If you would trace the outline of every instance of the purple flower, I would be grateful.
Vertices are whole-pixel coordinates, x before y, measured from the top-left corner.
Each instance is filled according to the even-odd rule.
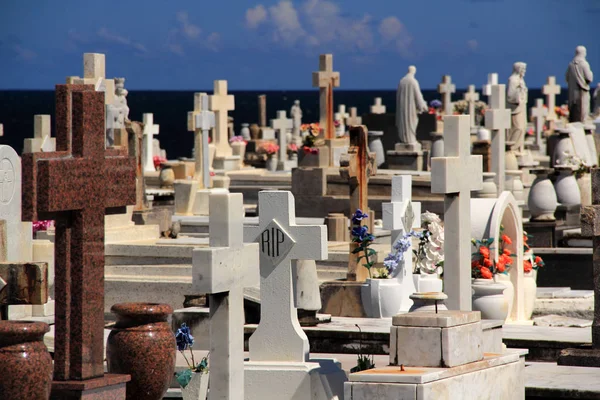
[[[358,224],[364,219],[368,218],[368,215],[363,213],[362,210],[358,209],[357,209],[355,213],[353,214],[352,219],[352,223],[354,224]]]
[[[351,233],[354,239],[354,241],[358,242],[362,242],[370,236],[372,236],[368,234],[368,228],[365,226],[355,226],[357,227],[353,227]]]
[[[435,99],[430,102],[430,106],[434,108],[440,108],[442,106],[442,102],[440,100],[436,99]]]
[[[176,335],[176,339],[177,347],[179,351],[184,351],[189,345],[189,347],[193,346],[194,342],[194,338],[191,334],[190,328],[185,324],[187,323],[182,323],[181,327],[177,330]]]

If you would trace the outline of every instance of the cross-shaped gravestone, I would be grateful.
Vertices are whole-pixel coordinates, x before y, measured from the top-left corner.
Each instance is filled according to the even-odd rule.
[[[505,85],[492,85],[492,92],[490,98],[490,109],[487,109],[485,115],[485,127],[490,130],[492,134],[492,170],[495,174],[495,181],[498,195],[504,191],[505,181],[505,146],[506,130],[511,128],[511,111],[505,107]]]
[[[209,110],[209,96],[205,93],[194,93],[194,111],[188,112],[188,117],[187,119],[188,131],[194,131],[194,148],[195,162],[194,179],[199,182],[200,188],[210,188],[210,182],[209,148],[208,144],[209,132],[215,125],[215,113]]]
[[[445,193],[444,204],[444,221],[445,233],[444,252],[445,256],[444,265],[444,290],[449,297],[447,305],[449,309],[465,311],[470,311],[472,302],[471,285],[471,246],[470,191],[482,190],[482,155],[470,155],[470,121],[468,116],[459,116],[444,116],[444,157],[436,157],[431,159],[431,193]]]
[[[104,101],[107,105],[113,103],[115,95],[115,83],[113,79],[105,79],[105,55],[98,53],[84,53],[84,63],[83,67],[84,71],[84,77],[80,78],[76,76],[68,77],[67,80],[67,84],[88,85],[94,85],[94,90],[104,92]]]
[[[234,96],[227,94],[227,80],[214,80],[214,94],[209,97],[209,107],[215,114],[215,125],[213,138],[216,149],[215,157],[226,157],[232,155],[232,149],[229,144],[228,129],[228,111],[234,110]]]
[[[409,175],[392,176],[391,197],[391,203],[382,203],[383,228],[391,231],[391,244],[393,247],[397,240],[401,238],[415,227],[421,227],[421,202],[412,202],[412,177]],[[412,278],[412,273],[413,269],[412,264],[412,245],[410,245],[404,254],[404,258],[399,264],[396,277],[400,282],[402,286],[402,296],[399,311],[403,312],[408,310],[412,304],[412,300],[408,297],[415,292],[414,282]]]
[[[359,208],[363,213],[368,214],[368,182],[370,177],[376,173],[376,169],[375,154],[369,152],[368,143],[368,132],[366,126],[361,125],[352,127],[350,131],[350,141],[347,154],[343,154],[340,159],[340,175],[348,180],[349,184],[350,200],[350,209],[352,213]],[[347,280],[356,281],[364,281],[368,276],[368,272],[358,261],[358,254],[352,254],[352,251],[357,247],[356,243],[350,242],[350,253]],[[366,220],[362,219],[361,224],[366,224]]]
[[[333,87],[340,87],[340,73],[333,71],[333,54],[321,54],[319,60],[319,72],[313,72],[312,79],[312,83],[313,87],[319,87],[320,99],[320,127],[325,133],[325,139],[332,139],[336,136],[334,135],[333,110]]]
[[[346,106],[344,104],[340,104],[338,107],[338,112],[340,115],[342,119],[342,121],[346,121],[344,120],[350,116],[346,110]]]
[[[144,152],[143,150],[144,158],[144,171],[157,171],[154,165],[153,154],[153,140],[154,136],[159,134],[159,126],[153,123],[153,113],[143,113],[143,130]]]
[[[491,90],[492,85],[497,85],[498,83],[498,74],[496,73],[489,73],[487,83],[482,86],[482,94],[485,96],[490,97],[492,93],[492,88]]]
[[[258,247],[255,243],[243,244],[243,224],[244,214],[242,193],[211,193],[209,203],[209,247],[194,249],[193,254],[193,286],[195,293],[208,293],[210,309],[210,350],[211,384],[209,399],[244,399],[244,308],[243,287],[258,286]]]
[[[361,117],[357,115],[357,109],[356,107],[352,107],[348,110],[350,111],[349,115],[346,119],[346,124],[349,128],[351,126],[361,125],[362,123],[362,119]]]
[[[279,152],[279,162],[278,169],[281,169],[285,170],[287,166],[287,132],[293,128],[293,120],[286,117],[286,110],[278,110],[277,113],[277,118],[271,120],[271,126],[274,130],[278,132]]]
[[[244,232],[244,242],[259,242],[261,310],[260,322],[256,330],[249,340],[250,361],[308,362],[309,350],[309,343],[306,335],[300,326],[293,300],[293,290],[291,260],[323,260],[328,258],[326,226],[322,225],[297,225],[295,219],[295,202],[292,193],[288,191],[260,191],[259,196],[259,226],[246,228]]]
[[[452,83],[451,76],[447,75],[444,75],[440,84],[438,84],[438,91],[442,96],[442,101],[443,105],[444,115],[453,115],[451,95],[456,91],[456,86]]]
[[[546,95],[546,103],[548,107],[548,112],[547,121],[557,121],[557,116],[555,111],[556,101],[556,96],[560,94],[561,90],[561,86],[556,83],[556,77],[552,76],[547,77],[547,83],[543,87],[543,94]]]
[[[23,153],[43,152],[48,152],[55,151],[56,145],[55,138],[51,137],[51,115],[34,115],[34,139],[29,138],[25,139]]]
[[[542,136],[544,131],[544,127],[546,119],[550,111],[544,106],[544,100],[537,98],[536,101],[536,106],[531,108],[531,116],[535,122],[536,144],[540,147],[542,144]]]
[[[370,113],[373,114],[385,114],[386,112],[386,106],[382,104],[382,98],[377,96],[374,100],[374,104],[370,106]]]
[[[91,394],[115,398],[117,393],[122,393],[122,384],[128,380],[127,376],[111,374],[110,379],[104,376],[104,221],[106,209],[135,204],[136,163],[134,157],[127,157],[122,149],[105,149],[104,119],[105,115],[104,94],[93,91],[95,87],[88,85],[56,85],[57,152],[48,153],[23,154],[23,220],[28,221],[53,219],[56,224],[55,255],[56,330],[55,338],[54,375],[58,399],[67,395],[82,398]]]
[[[468,108],[471,122],[471,126],[474,127],[475,125],[475,103],[480,99],[479,93],[475,91],[475,85],[469,85],[468,90],[464,95],[464,99],[468,104]]]

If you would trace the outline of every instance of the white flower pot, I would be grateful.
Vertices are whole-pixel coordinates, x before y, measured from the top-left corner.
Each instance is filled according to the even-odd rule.
[[[413,279],[416,290],[416,292],[420,293],[443,292],[443,281],[439,278],[437,274],[413,274]]]
[[[537,271],[533,270],[530,272],[524,274],[524,307],[525,319],[527,320],[531,319],[532,314],[534,310],[537,296],[537,285],[536,281],[537,277]]]
[[[397,279],[367,279],[361,288],[361,295],[364,309],[368,317],[373,318],[387,318],[398,314],[401,305],[402,297],[401,285]]]
[[[181,389],[183,400],[205,400],[207,399],[209,379],[209,372],[205,373],[193,373],[192,378],[186,387]]]
[[[268,156],[266,160],[266,168],[267,170],[272,172],[277,171],[278,161],[278,157],[275,155],[271,155],[273,156]]]
[[[251,135],[249,127],[249,124],[245,123],[242,123],[242,127],[240,133],[242,137],[246,140],[251,140]]]
[[[481,319],[492,319],[505,321],[508,315],[508,302],[503,293],[507,286],[499,283],[495,283],[492,279],[474,279],[472,282],[473,297],[472,298],[472,307],[474,311],[481,311]]]
[[[528,206],[533,220],[555,220],[554,214],[557,208],[558,204],[556,192],[552,183],[549,179],[547,170],[532,171],[537,175],[530,190],[528,198]]]
[[[554,184],[555,189],[558,202],[563,205],[569,206],[576,205],[581,205],[581,193],[573,172],[570,168],[556,168],[559,173]]]
[[[514,286],[508,274],[495,274],[494,277],[494,281],[501,284],[505,285],[507,289],[504,289],[503,294],[508,304],[508,315],[511,315],[512,309],[514,302]]]
[[[495,178],[496,174],[493,172],[483,172],[483,181],[482,190],[473,193],[473,196],[477,198],[497,198],[497,187],[495,182]]]

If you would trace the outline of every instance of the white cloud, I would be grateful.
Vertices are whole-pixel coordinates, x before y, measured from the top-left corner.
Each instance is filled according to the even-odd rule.
[[[119,35],[108,30],[107,28],[103,27],[98,30],[97,36],[107,42],[119,44],[125,47],[131,48],[143,54],[147,53],[147,49],[142,43],[136,42],[129,38]]]
[[[475,51],[478,49],[479,45],[478,41],[474,39],[472,39],[467,41],[467,45],[470,50]]]
[[[404,57],[411,58],[414,56],[414,52],[412,48],[413,39],[402,22],[396,16],[390,16],[383,19],[379,24],[378,31],[386,45],[392,44],[397,52]]]
[[[36,58],[37,54],[33,51],[22,46],[18,44],[13,44],[12,48],[18,58],[25,61],[30,61]]]
[[[379,32],[385,40],[392,40],[397,38],[404,29],[403,24],[399,21],[397,17],[391,16],[382,20],[379,26]]]
[[[206,49],[213,51],[218,51],[220,35],[214,31],[204,36],[202,29],[196,24],[191,21],[190,16],[187,11],[180,11],[175,14],[175,23],[167,35],[165,47],[168,51],[179,56],[185,56],[187,46],[192,47]]]
[[[300,23],[298,13],[291,1],[287,0],[282,0],[276,5],[269,7],[269,13],[274,25],[273,39],[277,42],[282,42],[289,45],[293,45],[306,34]]]
[[[248,9],[246,12],[246,26],[251,29],[254,29],[267,20],[267,11],[262,4],[258,4],[256,7]]]
[[[176,14],[177,21],[180,23],[180,29],[184,36],[190,39],[196,39],[200,36],[201,30],[197,25],[193,24],[189,21],[189,17],[188,13],[184,11],[181,11]]]

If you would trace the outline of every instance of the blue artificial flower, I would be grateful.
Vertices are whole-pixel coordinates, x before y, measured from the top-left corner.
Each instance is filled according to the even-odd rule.
[[[391,276],[398,266],[399,265],[399,261],[397,255],[397,253],[391,253],[384,259],[383,264],[387,270],[389,275]]]
[[[353,214],[352,219],[352,223],[354,224],[358,224],[364,219],[368,218],[368,215],[363,213],[362,210],[358,209],[357,209],[355,213]]]
[[[191,334],[190,328],[185,324],[187,323],[182,323],[181,327],[177,330],[176,335],[176,339],[177,347],[179,351],[184,351],[189,345],[189,347],[193,346],[194,342],[194,338]]]
[[[355,226],[357,227],[353,227],[351,233],[355,241],[359,242],[363,242],[367,237],[367,236],[371,236],[368,233],[368,228],[365,226]]]
[[[436,99],[435,99],[430,102],[430,106],[434,108],[438,108],[442,106],[442,102],[440,100]]]

